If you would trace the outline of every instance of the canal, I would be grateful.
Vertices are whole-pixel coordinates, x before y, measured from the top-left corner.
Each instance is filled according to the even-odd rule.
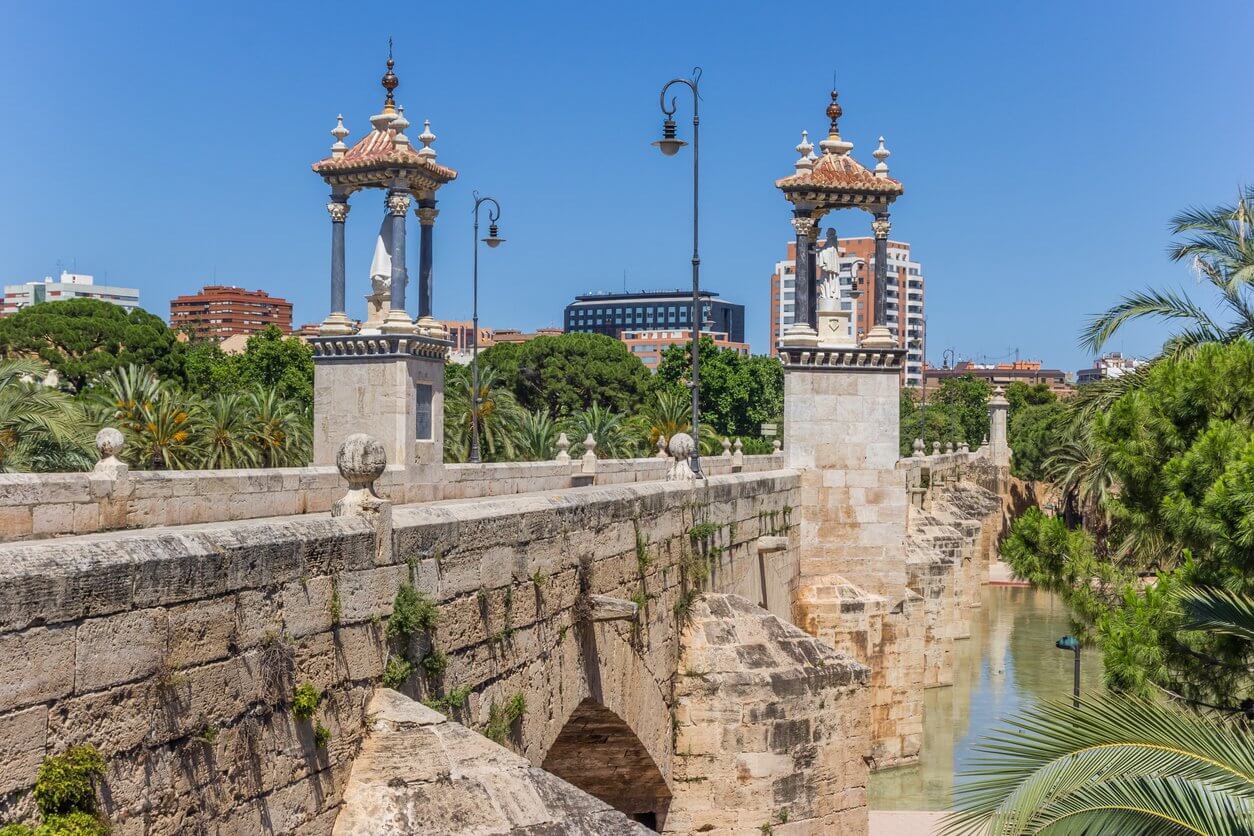
[[[919,765],[872,774],[868,790],[869,807],[874,810],[948,810],[955,777],[978,755],[971,747],[1003,717],[1043,699],[1069,697],[1073,678],[1073,653],[1056,649],[1053,642],[1070,632],[1069,611],[1058,598],[1047,592],[1023,587],[987,586],[982,589],[983,606],[972,611],[971,638],[956,642],[954,686],[930,689],[925,693],[924,741]],[[1102,674],[1099,652],[1085,648],[1083,656],[1081,689],[1090,690],[1101,687]]]

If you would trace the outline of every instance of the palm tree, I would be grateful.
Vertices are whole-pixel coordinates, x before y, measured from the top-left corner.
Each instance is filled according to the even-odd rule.
[[[101,424],[113,426],[124,432],[138,432],[145,422],[143,413],[154,405],[169,387],[161,382],[151,369],[133,364],[113,369],[100,376],[91,389],[87,399],[88,406]]]
[[[299,405],[282,397],[275,389],[258,385],[247,392],[246,399],[248,415],[248,442],[255,452],[257,459],[262,467],[279,467],[302,466],[308,463],[311,451],[310,428]]]
[[[91,467],[84,431],[85,422],[77,404],[64,393],[36,382],[44,377],[46,369],[33,359],[0,360],[0,471],[27,471],[82,470]]]
[[[133,446],[138,452],[138,460],[141,465],[156,470],[196,468],[202,456],[195,431],[199,404],[194,401],[184,401],[171,393],[166,393],[154,402],[146,403],[139,412],[137,425],[132,428],[130,434],[134,440]]]
[[[654,393],[653,398],[648,401],[633,419],[633,424],[641,435],[646,455],[655,449],[659,438],[669,439],[678,433],[691,431],[691,403],[686,394],[681,391],[670,389],[664,389]]]
[[[244,398],[237,393],[220,394],[206,402],[200,413],[200,421],[196,431],[202,440],[203,454],[198,466],[206,469],[255,467],[261,458],[260,451],[253,441],[252,424],[252,412]]]
[[[498,382],[496,370],[491,366],[480,367],[479,376],[478,421],[481,456],[485,461],[508,461],[515,457],[514,434],[523,413],[510,391]],[[472,402],[472,383],[469,376],[459,376],[458,385],[445,395],[445,407],[446,457],[454,461],[466,461],[468,454],[472,424],[471,406]],[[462,440],[462,449],[449,450],[450,438]]]
[[[1077,709],[1066,702],[1049,702],[1024,710],[976,747],[984,755],[954,792],[955,812],[946,818],[944,833],[1037,834],[1247,834],[1254,833],[1254,744],[1247,711],[1241,708],[1235,718],[1200,713],[1173,702],[1153,702],[1116,695],[1085,698]],[[1254,640],[1254,600],[1222,590],[1188,588],[1178,598],[1186,629],[1206,629]]]
[[[597,444],[595,451],[598,458],[618,458],[632,455],[634,446],[627,422],[623,415],[594,403],[587,409],[574,413],[562,423],[573,445],[579,446],[589,434],[594,438]]]
[[[1170,257],[1177,261],[1190,260],[1198,275],[1218,293],[1218,302],[1223,315],[1218,318],[1211,316],[1205,307],[1178,291],[1149,289],[1132,293],[1106,312],[1094,317],[1082,333],[1081,344],[1095,355],[1124,324],[1137,319],[1155,318],[1181,322],[1185,326],[1164,344],[1163,357],[1175,357],[1207,342],[1226,342],[1254,336],[1254,308],[1249,297],[1249,289],[1254,280],[1254,230],[1250,226],[1254,216],[1254,187],[1246,187],[1233,205],[1223,205],[1210,209],[1189,209],[1172,218],[1172,234],[1187,236],[1171,248]]]
[[[558,427],[544,410],[522,413],[514,438],[515,450],[520,459],[530,461],[541,461],[551,459],[555,456],[558,433]]]

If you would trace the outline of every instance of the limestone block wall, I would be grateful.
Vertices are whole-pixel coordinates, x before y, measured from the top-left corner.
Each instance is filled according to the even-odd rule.
[[[103,805],[118,834],[174,834],[214,827],[220,833],[330,833],[365,725],[367,703],[390,658],[406,652],[417,662],[434,646],[439,664],[422,666],[400,688],[415,698],[456,701],[445,709],[471,728],[496,731],[533,764],[540,764],[580,704],[591,699],[622,720],[676,795],[672,709],[681,624],[702,591],[735,591],[754,602],[762,595],[758,541],[784,538],[784,549],[766,554],[768,577],[786,577],[797,553],[797,531],[785,521],[800,499],[794,471],[717,475],[703,485],[653,482],[393,507],[378,529],[358,517],[304,516],[105,533],[0,546],[0,821],[30,816],[30,790],[41,758],[77,743],[92,743],[108,760]],[[439,608],[436,629],[402,647],[386,633],[397,589],[409,579]],[[600,622],[588,603],[596,594],[640,602],[637,616]],[[312,718],[300,721],[291,710],[295,688],[303,683],[325,694]],[[521,695],[525,710],[502,728],[501,709]],[[330,740],[319,747],[315,733],[321,726]]]
[[[250,469],[202,471],[133,471],[120,473],[0,474],[0,542],[162,525],[181,525],[324,512],[343,494],[342,480],[334,466],[298,468]],[[537,462],[498,464],[419,464],[390,466],[378,483],[380,490],[401,503],[565,489],[589,481],[581,475],[577,454],[573,463]],[[663,480],[669,465],[666,459],[599,460],[593,484],[620,484]],[[744,456],[742,465],[721,456],[702,460],[710,475],[776,470],[783,465],[782,455]]]
[[[665,833],[768,833],[860,836],[866,833],[865,788],[868,769],[863,756],[869,745],[869,729],[866,723],[868,669],[783,620],[734,595],[708,595],[699,600],[684,629],[684,652],[676,686],[675,783],[686,788],[674,798],[665,825]]]

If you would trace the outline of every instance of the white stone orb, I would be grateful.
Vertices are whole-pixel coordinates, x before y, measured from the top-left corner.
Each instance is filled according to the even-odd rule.
[[[111,427],[104,427],[96,434],[95,445],[102,460],[116,456],[124,448],[124,436],[118,429]]]
[[[359,490],[369,488],[385,470],[387,462],[386,453],[382,444],[370,435],[362,433],[356,433],[347,437],[337,451],[336,464],[341,476],[348,482],[351,489]]]
[[[669,451],[672,457],[679,460],[685,460],[690,458],[697,448],[691,435],[681,432],[674,435],[669,442]]]

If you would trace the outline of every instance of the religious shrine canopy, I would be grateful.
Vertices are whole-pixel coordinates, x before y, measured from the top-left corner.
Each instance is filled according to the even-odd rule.
[[[788,200],[804,211],[818,217],[830,210],[846,208],[861,208],[873,212],[881,210],[904,193],[904,187],[899,181],[888,176],[887,158],[890,153],[884,147],[884,138],[880,137],[879,146],[873,154],[878,161],[874,172],[867,169],[850,155],[853,144],[842,139],[838,129],[838,121],[843,111],[837,101],[838,93],[833,89],[826,113],[830,120],[829,136],[818,145],[823,154],[816,157],[806,132],[802,131],[802,141],[796,148],[800,155],[795,164],[795,174],[776,180],[776,185]]]
[[[404,131],[411,125],[404,115],[404,108],[396,105],[393,92],[400,82],[393,70],[394,61],[389,55],[386,72],[380,83],[387,92],[382,112],[371,117],[372,130],[350,148],[343,142],[350,132],[344,127],[342,115],[337,118],[337,125],[331,132],[337,141],[331,148],[331,155],[313,164],[312,169],[324,179],[337,194],[346,195],[363,188],[401,189],[422,198],[433,194],[441,186],[456,178],[457,171],[436,162],[436,151],[432,146],[437,137],[431,132],[429,120],[424,123],[424,130],[417,138],[423,146],[416,151]]]

